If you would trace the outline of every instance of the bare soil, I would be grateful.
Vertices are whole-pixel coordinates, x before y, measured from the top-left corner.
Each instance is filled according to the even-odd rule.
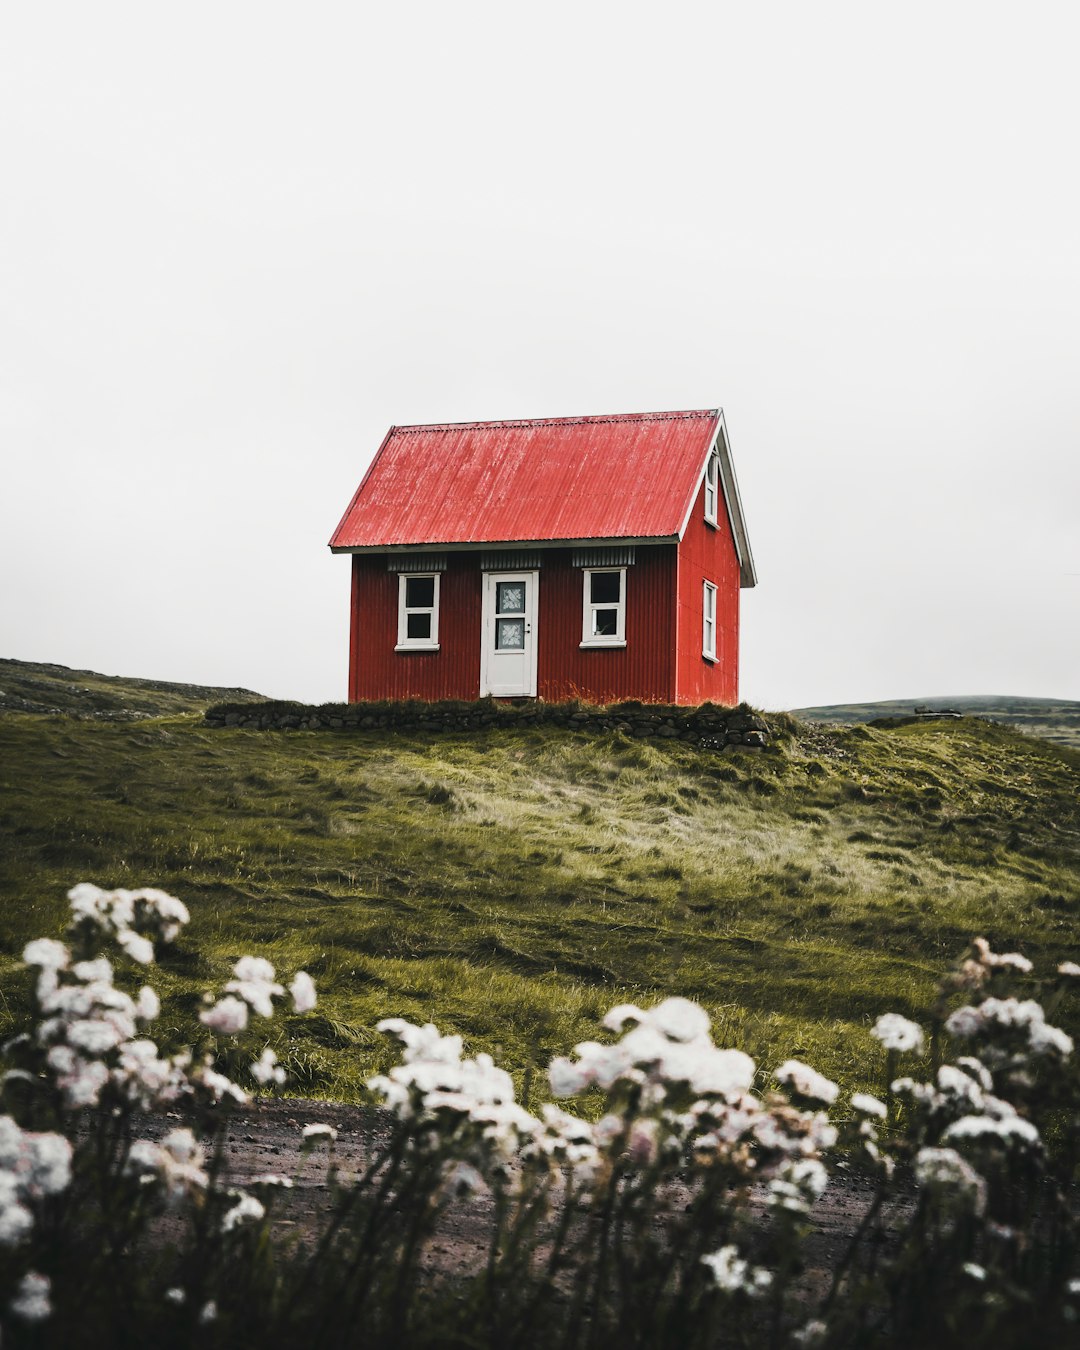
[[[384,1113],[342,1104],[298,1099],[261,1099],[229,1115],[224,1179],[242,1187],[271,1172],[292,1179],[293,1188],[279,1193],[274,1209],[274,1228],[282,1234],[293,1232],[302,1240],[313,1238],[325,1219],[332,1200],[326,1172],[331,1153],[324,1142],[305,1153],[302,1149],[303,1126],[323,1122],[338,1131],[332,1156],[342,1182],[360,1174],[380,1141],[389,1137],[389,1119]],[[836,1173],[812,1212],[802,1284],[808,1295],[824,1291],[843,1252],[871,1203],[874,1191],[871,1180]],[[425,1266],[444,1277],[465,1276],[477,1272],[485,1256],[493,1208],[490,1197],[481,1193],[452,1205],[426,1253]],[[142,1118],[138,1123],[138,1136],[157,1139],[186,1121],[183,1114],[167,1112]],[[911,1205],[901,1199],[895,1217],[900,1221]],[[763,1206],[763,1197],[752,1203]]]

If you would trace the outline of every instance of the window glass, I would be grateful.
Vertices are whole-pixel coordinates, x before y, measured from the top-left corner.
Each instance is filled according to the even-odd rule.
[[[714,453],[709,459],[706,470],[704,504],[706,522],[717,524],[718,478],[718,458]]]
[[[407,623],[406,634],[409,639],[431,639],[431,621],[432,617],[430,613],[418,612],[420,613],[408,613],[406,617]]]
[[[498,619],[496,644],[498,651],[524,650],[524,620],[517,618],[510,619]]]
[[[596,604],[618,604],[620,600],[621,582],[621,573],[616,571],[612,572],[594,571],[591,575],[591,603]]]
[[[523,582],[498,582],[496,612],[500,614],[520,614],[524,612],[525,587]]]
[[[434,596],[435,578],[431,576],[416,576],[406,578],[406,595],[405,604],[407,609],[418,608],[431,608],[434,604]]]
[[[598,636],[617,636],[618,630],[618,609],[596,609],[592,612],[594,617],[593,628],[593,635]]]

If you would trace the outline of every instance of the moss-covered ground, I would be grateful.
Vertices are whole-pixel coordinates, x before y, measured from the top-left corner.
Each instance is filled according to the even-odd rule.
[[[156,973],[166,1029],[193,1035],[202,992],[219,985],[239,954],[259,952],[288,973],[301,966],[314,974],[322,996],[319,1016],[265,1024],[300,1093],[349,1099],[386,1055],[373,1023],[388,1014],[435,1021],[535,1083],[531,1068],[596,1032],[597,1019],[613,1003],[681,993],[707,1005],[722,1041],[744,1047],[770,1065],[796,1054],[850,1086],[877,1084],[883,1063],[868,1028],[884,1009],[917,1015],[943,969],[975,933],[1028,954],[1045,968],[1080,955],[1080,753],[972,719],[881,728],[812,728],[780,718],[770,749],[716,752],[686,744],[580,734],[550,726],[447,735],[209,730],[196,712],[122,723],[16,713],[0,718],[0,1032],[20,1020],[26,993],[18,955],[28,938],[62,931],[66,889],[83,878],[105,886],[158,884],[188,902],[194,922]]]

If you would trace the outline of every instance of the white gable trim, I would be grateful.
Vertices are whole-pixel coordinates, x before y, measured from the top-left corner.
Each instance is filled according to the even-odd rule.
[[[719,477],[740,570],[740,587],[751,588],[758,584],[729,443],[723,411],[720,410],[716,435],[711,441],[701,464],[690,503],[679,530],[678,539],[682,541],[697,501],[698,491],[710,458],[715,450],[719,463]]]

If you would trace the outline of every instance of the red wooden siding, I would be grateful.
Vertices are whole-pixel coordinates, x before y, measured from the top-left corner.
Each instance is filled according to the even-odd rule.
[[[353,599],[349,691],[349,701],[392,699],[454,699],[475,700],[479,695],[482,574],[477,554],[450,554],[440,582],[439,652],[396,652],[399,584],[398,573],[388,571],[385,555],[353,555]]]
[[[718,527],[711,527],[704,520],[704,484],[697,494],[679,551],[677,667],[674,702],[691,705],[709,701],[731,706],[738,702],[739,564],[723,499],[719,502]],[[716,585],[716,662],[711,662],[702,655],[703,583],[706,579]]]
[[[583,569],[571,565],[571,550],[546,551],[539,572],[537,695],[550,702],[579,698],[595,703],[632,699],[673,702],[675,689],[675,621],[676,545],[638,546],[635,563],[627,567],[626,648],[582,649]],[[398,575],[387,571],[385,555],[354,555],[349,701],[416,698],[433,700],[445,698],[478,698],[482,612],[482,574],[478,553],[449,554],[441,582],[438,652],[397,652]]]
[[[589,702],[606,703],[628,699],[667,702],[674,696],[675,606],[676,545],[637,546],[635,563],[626,568],[626,648],[581,649],[584,598],[582,569],[571,566],[571,552],[559,550],[540,570],[539,611],[538,695],[553,703],[579,697]]]

